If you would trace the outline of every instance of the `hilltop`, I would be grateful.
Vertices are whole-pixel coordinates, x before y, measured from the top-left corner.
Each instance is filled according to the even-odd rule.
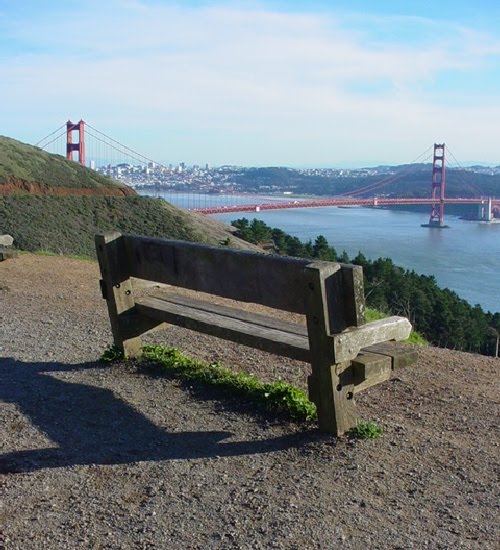
[[[12,235],[18,248],[29,251],[42,250],[65,254],[95,255],[93,237],[97,233],[113,230],[142,235],[190,240],[215,244],[223,243],[242,248],[250,248],[249,244],[233,236],[233,230],[222,222],[177,208],[162,200],[139,196],[129,187],[123,184],[60,156],[47,153],[36,147],[5,137],[0,137],[0,233],[7,233]]]
[[[252,549],[311,550],[321,548],[445,548],[497,549],[499,534],[498,509],[498,359],[434,348],[420,349],[417,364],[399,371],[394,379],[355,396],[362,418],[376,421],[385,429],[381,439],[366,441],[320,435],[314,424],[297,425],[257,413],[252,407],[212,392],[183,388],[177,380],[150,372],[132,362],[104,365],[95,361],[112,340],[105,302],[99,294],[97,264],[64,257],[46,257],[27,254],[0,264],[0,373],[3,404],[0,410],[2,521],[5,549],[48,548],[91,548]],[[260,378],[283,379],[305,388],[309,366],[175,327],[150,336],[206,361],[218,360],[228,368],[250,372]]]
[[[37,147],[0,135],[0,195],[18,194],[23,193],[42,195],[47,194],[63,196],[70,195],[95,195],[126,196],[135,195],[135,191],[121,183],[87,168],[76,162],[70,161],[61,156],[47,153]]]

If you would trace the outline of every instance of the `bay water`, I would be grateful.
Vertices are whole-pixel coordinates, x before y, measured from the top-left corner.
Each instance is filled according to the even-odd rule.
[[[500,223],[488,224],[465,220],[445,214],[445,221],[450,227],[445,229],[425,228],[420,225],[428,222],[429,214],[403,211],[355,207],[322,207],[258,212],[217,214],[213,216],[227,223],[242,217],[259,219],[272,227],[278,227],[284,231],[303,240],[313,240],[322,234],[340,255],[344,249],[351,258],[360,251],[368,258],[373,260],[379,257],[390,258],[398,265],[421,274],[433,275],[441,288],[449,288],[472,305],[479,304],[485,311],[500,312]],[[218,195],[214,198],[204,195],[165,193],[162,197],[173,204],[189,208],[207,206],[253,203],[280,200],[275,197],[253,197],[229,195]]]

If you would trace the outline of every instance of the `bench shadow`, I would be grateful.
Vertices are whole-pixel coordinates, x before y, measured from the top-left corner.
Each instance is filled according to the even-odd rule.
[[[55,447],[17,451],[0,455],[0,473],[26,472],[46,468],[80,465],[101,464],[121,464],[142,461],[157,461],[243,455],[274,452],[304,445],[321,437],[318,431],[313,429],[262,440],[224,442],[232,433],[225,431],[169,431],[154,424],[129,404],[118,397],[110,390],[84,384],[67,382],[55,378],[51,373],[110,368],[100,363],[90,363],[71,365],[60,363],[28,363],[9,358],[0,358],[0,399],[15,404],[24,415],[54,443]]]

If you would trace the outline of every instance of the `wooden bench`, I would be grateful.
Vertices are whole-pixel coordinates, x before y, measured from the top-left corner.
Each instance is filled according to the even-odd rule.
[[[320,262],[209,246],[188,242],[141,237],[111,233],[96,236],[96,248],[102,277],[101,287],[107,303],[115,346],[132,358],[142,354],[141,335],[166,323],[180,326],[276,354],[311,363],[312,371],[308,379],[309,398],[317,405],[319,426],[321,430],[340,435],[356,425],[354,394],[389,378],[395,367],[412,363],[417,355],[412,349],[388,345],[387,341],[407,339],[411,329],[409,321],[402,317],[393,317],[365,324],[362,267],[330,262]],[[131,277],[194,290],[241,302],[260,304],[271,308],[305,315],[307,326],[283,321],[276,318],[171,293],[157,296],[135,297]]]

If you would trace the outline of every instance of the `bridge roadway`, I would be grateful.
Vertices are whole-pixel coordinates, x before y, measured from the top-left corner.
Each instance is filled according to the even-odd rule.
[[[372,206],[405,205],[424,205],[439,204],[441,199],[423,198],[373,198],[369,199],[349,198],[334,198],[328,199],[281,201],[267,203],[249,204],[195,208],[190,210],[205,214],[211,214],[245,212],[256,212],[260,211],[299,208],[311,208],[333,206]],[[444,204],[487,204],[488,199],[482,198],[444,198]],[[500,199],[492,199],[492,208],[500,210]]]

